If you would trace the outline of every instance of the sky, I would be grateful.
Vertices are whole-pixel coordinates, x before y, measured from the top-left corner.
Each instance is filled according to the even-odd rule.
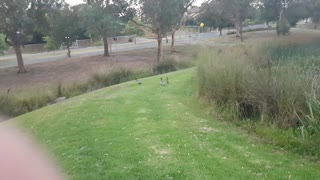
[[[80,4],[84,2],[83,0],[67,0],[65,1],[71,5],[75,5]],[[196,0],[195,4],[194,5],[200,6],[203,1],[206,1],[204,0]]]

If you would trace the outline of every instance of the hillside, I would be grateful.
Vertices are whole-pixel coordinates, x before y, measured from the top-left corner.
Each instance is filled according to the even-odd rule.
[[[13,120],[27,129],[54,154],[59,163],[71,179],[202,179],[318,179],[320,175],[320,164],[299,156],[260,142],[258,138],[253,137],[229,124],[218,121],[211,115],[209,107],[198,102],[195,91],[195,69],[190,69],[161,76],[164,77],[169,76],[171,83],[163,88],[160,84],[160,76],[143,79],[143,85],[137,85],[134,81],[107,88],[80,96],[59,104],[44,108],[17,118]]]

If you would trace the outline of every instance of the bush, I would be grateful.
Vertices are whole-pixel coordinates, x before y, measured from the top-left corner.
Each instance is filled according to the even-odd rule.
[[[132,22],[128,22],[122,32],[123,35],[130,35],[143,36],[144,34],[144,32],[136,25]]]
[[[4,50],[5,52],[8,48],[8,45],[6,44],[4,35],[2,34],[0,34],[0,54],[4,54]]]
[[[184,61],[180,61],[172,59],[165,59],[167,60],[160,61],[160,63],[154,66],[153,71],[156,74],[162,74],[175,71],[182,69],[184,69],[192,66],[191,62]],[[198,55],[196,54],[192,55],[195,57]]]
[[[92,89],[97,89],[110,86],[113,85],[118,84],[132,80],[135,78],[135,74],[133,71],[126,69],[122,68],[111,71],[110,73],[100,73],[94,74],[90,80],[89,81],[89,87]]]
[[[49,95],[32,96],[26,97],[28,96],[16,96],[6,95],[0,96],[0,111],[4,113],[11,116],[17,116],[22,114],[27,113],[45,106],[50,102],[51,102],[57,97],[47,94]]]
[[[290,25],[288,19],[284,16],[283,15],[277,23],[277,34],[280,35],[285,35],[289,34],[290,30]]]
[[[46,43],[45,48],[49,51],[56,50],[60,48],[60,44],[57,42],[52,38],[48,36],[44,36],[46,37],[43,37],[43,41],[47,42]]]

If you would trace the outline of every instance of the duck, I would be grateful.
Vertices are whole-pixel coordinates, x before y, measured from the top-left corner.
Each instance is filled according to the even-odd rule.
[[[138,85],[141,85],[142,83],[143,82],[138,79],[136,77],[135,79]]]
[[[163,80],[162,76],[160,79],[160,82],[161,86],[165,86],[166,84]]]

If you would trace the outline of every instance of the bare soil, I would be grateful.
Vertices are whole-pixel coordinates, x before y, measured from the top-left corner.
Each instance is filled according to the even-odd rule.
[[[8,89],[11,92],[19,92],[28,90],[57,86],[57,84],[69,84],[86,81],[92,74],[99,72],[107,72],[116,67],[123,67],[138,70],[150,68],[155,64],[155,51],[152,49],[144,49],[144,50],[116,53],[109,57],[100,56],[73,58],[58,61],[41,63],[29,65],[26,66],[28,73],[26,74],[17,74],[17,68],[12,68],[0,69],[0,94],[7,93]]]

